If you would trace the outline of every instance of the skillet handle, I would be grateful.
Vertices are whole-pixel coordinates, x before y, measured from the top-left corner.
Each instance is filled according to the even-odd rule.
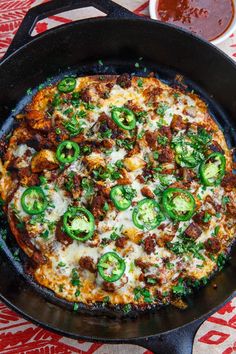
[[[29,10],[23,20],[15,36],[4,57],[4,59],[21,47],[31,42],[34,38],[31,34],[37,22],[43,19],[58,13],[64,12],[80,8],[85,8],[91,6],[107,14],[107,17],[114,18],[127,18],[138,17],[128,10],[110,0],[53,0],[34,7]],[[34,36],[38,38],[40,35]]]
[[[131,344],[138,345],[147,349],[151,351],[155,354],[192,354],[193,344],[194,338],[197,331],[201,324],[203,323],[204,319],[200,319],[185,326],[175,330],[170,331],[165,334],[147,338],[148,339],[141,339],[133,340]]]

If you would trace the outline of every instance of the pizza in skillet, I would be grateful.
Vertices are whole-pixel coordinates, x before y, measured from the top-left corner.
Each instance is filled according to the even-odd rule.
[[[65,77],[55,85],[50,85],[38,91],[22,113],[16,116],[17,124],[9,138],[2,143],[2,158],[0,166],[0,191],[6,215],[12,232],[21,248],[31,260],[31,271],[36,282],[51,290],[59,297],[71,302],[89,305],[101,302],[109,306],[124,305],[127,311],[132,307],[144,309],[152,305],[181,304],[181,298],[208,281],[213,273],[223,267],[236,233],[236,177],[233,173],[232,153],[227,147],[223,133],[212,118],[205,103],[196,94],[169,86],[154,77],[131,77],[127,74],[116,76]]]

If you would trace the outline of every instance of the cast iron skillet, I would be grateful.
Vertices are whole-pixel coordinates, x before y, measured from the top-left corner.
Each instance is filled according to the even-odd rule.
[[[190,88],[194,88],[208,103],[213,115],[225,133],[229,146],[235,145],[236,89],[236,65],[223,53],[211,45],[187,32],[166,24],[137,17],[128,11],[108,0],[56,0],[34,8],[28,12],[7,53],[0,65],[0,112],[1,124],[4,124],[3,132],[8,131],[12,125],[14,112],[11,111],[29,87],[35,87],[50,77],[57,76],[70,68],[80,75],[99,73],[110,73],[135,72],[141,75],[145,67],[158,73],[160,78],[172,84],[176,73],[181,73],[192,80],[185,79]],[[187,354],[191,353],[194,334],[202,322],[221,305],[232,297],[236,288],[236,251],[234,247],[231,261],[224,271],[219,274],[204,288],[188,299],[188,308],[184,310],[168,307],[154,313],[148,313],[133,319],[129,318],[120,320],[116,318],[89,315],[84,312],[75,313],[65,304],[61,307],[61,301],[57,299],[49,292],[36,285],[27,277],[21,264],[14,259],[13,255],[17,246],[9,231],[6,241],[1,240],[0,277],[0,298],[9,306],[26,318],[35,323],[66,336],[91,341],[100,341],[112,343],[131,343],[140,345],[160,354],[176,353]],[[37,21],[53,14],[91,5],[107,14],[106,18],[101,18],[79,21],[56,28],[35,37],[29,36]],[[141,56],[140,69],[135,68],[134,64]],[[99,58],[105,62],[103,66],[97,64]],[[15,109],[20,111],[20,106],[26,102],[27,98]],[[217,291],[212,288],[213,283],[218,285]],[[96,314],[96,307],[91,312]],[[22,259],[24,264],[24,256],[20,254]]]

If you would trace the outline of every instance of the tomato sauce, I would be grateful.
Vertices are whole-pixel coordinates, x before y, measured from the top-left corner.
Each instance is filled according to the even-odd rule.
[[[227,30],[233,20],[234,12],[234,5],[232,0],[159,0],[157,7],[157,17],[162,21],[172,23],[189,30],[194,33],[199,35],[208,40],[212,40],[217,38]]]

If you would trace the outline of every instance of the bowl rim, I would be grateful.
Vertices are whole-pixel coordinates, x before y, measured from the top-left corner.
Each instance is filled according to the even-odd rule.
[[[232,0],[234,7],[234,16],[230,25],[226,31],[224,32],[218,37],[211,41],[208,41],[215,45],[218,45],[223,42],[231,36],[236,30],[236,0]],[[156,15],[156,8],[159,0],[149,0],[149,13],[151,18],[155,20],[159,20],[158,19]]]

